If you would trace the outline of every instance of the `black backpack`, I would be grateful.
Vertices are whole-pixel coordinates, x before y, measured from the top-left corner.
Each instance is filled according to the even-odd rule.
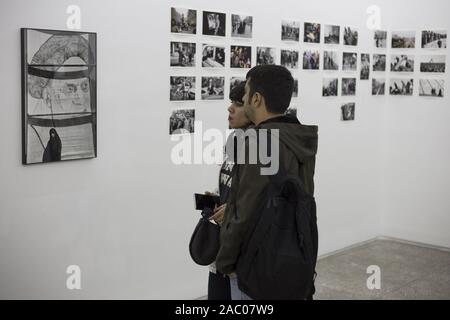
[[[316,275],[315,270],[318,251],[318,236],[316,210],[316,205],[314,197],[306,193],[299,177],[286,174],[281,168],[276,175],[270,176],[270,181],[267,187],[265,200],[254,224],[254,229],[250,231],[241,248],[241,253],[237,262],[236,271],[240,290],[254,299],[260,300],[265,299],[284,300],[293,299],[311,299],[315,291],[314,282]]]

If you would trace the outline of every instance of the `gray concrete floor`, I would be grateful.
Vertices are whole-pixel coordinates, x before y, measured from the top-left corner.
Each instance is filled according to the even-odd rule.
[[[314,299],[343,300],[356,299],[361,300],[384,299],[388,300],[405,299],[441,299],[450,300],[450,252],[436,249],[428,248],[391,240],[376,240],[358,247],[346,250],[319,260],[317,265],[316,293]],[[381,271],[381,290],[369,290],[366,283],[368,278],[371,274],[367,274],[367,266],[378,265]]]

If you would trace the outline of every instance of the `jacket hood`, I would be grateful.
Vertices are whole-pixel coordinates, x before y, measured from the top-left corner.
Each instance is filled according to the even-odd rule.
[[[300,162],[304,162],[308,158],[315,157],[318,146],[318,126],[308,125],[304,125],[299,122],[298,119],[292,116],[279,116],[281,117],[272,118],[261,123],[256,127],[263,129],[279,129],[278,133],[272,131],[271,134],[274,138],[278,135],[280,142],[293,152],[296,157]]]

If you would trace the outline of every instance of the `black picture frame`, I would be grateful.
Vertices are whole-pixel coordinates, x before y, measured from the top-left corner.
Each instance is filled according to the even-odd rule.
[[[51,162],[97,158],[97,34],[93,32],[56,30],[33,28],[21,28],[21,51],[22,113],[22,164],[26,165]],[[32,140],[29,136],[29,132],[34,132]],[[48,129],[48,143],[45,135]]]

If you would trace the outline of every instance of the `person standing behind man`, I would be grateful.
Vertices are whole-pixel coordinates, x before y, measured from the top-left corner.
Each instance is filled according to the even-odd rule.
[[[305,191],[311,195],[314,195],[314,180],[315,162],[318,140],[318,127],[303,125],[294,117],[284,115],[290,104],[294,83],[291,73],[285,67],[273,65],[261,65],[253,68],[247,73],[244,99],[244,111],[249,120],[254,123],[256,132],[262,129],[279,129],[279,165],[286,173],[298,176],[304,184]],[[265,190],[269,182],[269,176],[260,174],[262,166],[258,160],[257,164],[242,163],[237,164],[225,213],[220,236],[221,244],[216,260],[216,265],[219,272],[229,275],[230,279],[231,295],[233,300],[252,299],[239,290],[237,277],[235,273],[237,263],[240,258],[242,247],[245,238],[255,224],[259,214],[261,204],[265,204]],[[246,144],[247,152],[249,147],[247,139]],[[269,262],[275,264],[276,260]],[[232,191],[236,188],[236,192]]]
[[[223,220],[227,202],[230,192],[230,188],[232,184],[232,175],[234,167],[234,159],[230,159],[231,155],[230,150],[225,149],[225,160],[220,169],[219,186],[220,206],[214,209],[214,215],[209,218],[214,221],[221,226]],[[243,98],[245,91],[244,87],[246,83],[240,83],[230,91],[230,96],[231,103],[228,108],[228,121],[230,129],[236,129],[245,130],[251,125],[243,110]],[[210,266],[210,270],[208,282],[208,300],[231,300],[230,288],[230,284],[228,276],[224,275],[217,271],[214,263]],[[232,132],[228,138],[229,139],[234,139],[234,135]]]

